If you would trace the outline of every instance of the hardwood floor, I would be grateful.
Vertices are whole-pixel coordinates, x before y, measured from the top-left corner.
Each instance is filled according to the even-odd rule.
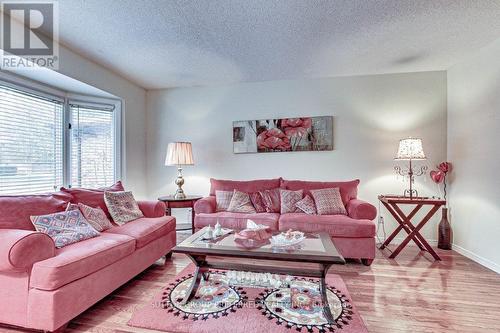
[[[418,248],[410,245],[394,260],[388,259],[389,250],[378,251],[377,257],[371,267],[367,267],[357,262],[350,262],[345,266],[335,266],[329,271],[339,273],[346,283],[353,301],[366,324],[370,332],[430,332],[434,333],[443,332],[500,332],[500,275],[483,267],[453,251],[437,251],[442,258],[443,262],[434,262],[430,255],[419,253]],[[107,333],[112,332],[155,332],[126,326],[134,310],[148,303],[157,292],[165,285],[165,281],[179,273],[190,262],[182,255],[174,255],[164,266],[162,260],[145,271],[75,319],[69,325],[67,331],[72,333],[91,332]],[[0,332],[19,332],[21,331],[0,327]],[[185,234],[180,234],[179,239],[185,238]]]

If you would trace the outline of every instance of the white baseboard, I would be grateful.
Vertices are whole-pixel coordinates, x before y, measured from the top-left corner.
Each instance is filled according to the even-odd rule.
[[[485,267],[494,271],[495,272],[500,274],[500,265],[499,265],[492,261],[482,257],[456,244],[452,244],[452,249],[458,253],[474,261]],[[390,244],[399,244],[406,238],[396,237]],[[434,247],[437,246],[438,240],[427,240],[430,245]]]
[[[488,259],[482,257],[458,245],[454,244],[453,243],[452,248],[452,249],[464,256],[495,272],[500,274],[500,265]]]

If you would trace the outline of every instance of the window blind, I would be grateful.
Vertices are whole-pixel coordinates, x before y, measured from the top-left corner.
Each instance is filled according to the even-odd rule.
[[[63,183],[63,103],[6,86],[0,84],[0,194],[17,194],[51,192],[58,189]]]
[[[70,182],[72,187],[86,187],[95,188],[111,185],[115,179],[115,138],[114,115],[114,107],[105,105],[85,105],[70,103],[71,123],[71,180]]]

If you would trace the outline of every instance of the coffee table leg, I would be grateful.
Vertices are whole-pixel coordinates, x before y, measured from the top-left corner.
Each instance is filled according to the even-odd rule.
[[[327,295],[327,288],[325,279],[326,279],[327,272],[330,267],[329,265],[322,265],[322,275],[320,279],[319,290],[321,295],[321,299],[323,308],[323,313],[328,323],[330,324],[334,323],[334,319],[329,306]]]
[[[188,255],[188,256],[193,262],[196,266],[192,282],[183,299],[180,303],[182,305],[186,304],[194,298],[199,287],[202,278],[207,281],[208,277],[208,268],[203,266],[206,262],[204,256],[195,256],[195,257]]]

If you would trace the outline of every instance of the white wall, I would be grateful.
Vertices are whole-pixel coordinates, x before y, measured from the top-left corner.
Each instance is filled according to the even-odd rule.
[[[226,86],[182,88],[147,92],[148,193],[152,196],[174,193],[175,168],[163,166],[167,143],[171,141],[187,140],[193,142],[195,166],[185,168],[186,181],[185,192],[195,194],[208,194],[209,178],[249,179],[278,177],[314,180],[339,180],[362,179],[358,196],[377,205],[377,195],[384,193],[401,193],[404,187],[394,176],[393,169],[398,140],[407,136],[422,137],[428,158],[427,165],[432,166],[446,159],[446,72],[426,72],[420,73],[350,77],[324,79],[249,83]],[[232,154],[232,121],[282,117],[315,116],[334,115],[334,151],[254,154]],[[427,181],[420,185],[421,193],[435,195],[437,191],[426,176]],[[436,219],[423,230],[429,238],[435,239]],[[386,219],[389,231],[393,229],[394,223]]]
[[[63,74],[103,90],[121,98],[123,100],[122,109],[122,118],[123,122],[122,133],[123,152],[122,155],[122,178],[127,189],[133,190],[135,196],[139,198],[143,198],[147,197],[145,180],[146,176],[146,114],[145,110],[146,104],[146,91],[142,88],[132,83],[103,67],[61,46],[60,49],[60,67],[59,72]]]
[[[454,167],[450,196],[451,202],[451,222],[454,232],[454,248],[462,253],[499,272],[500,272],[500,180],[498,174],[500,167],[500,46],[500,39],[493,44],[483,49],[479,53],[452,67],[448,72],[448,156]]]

